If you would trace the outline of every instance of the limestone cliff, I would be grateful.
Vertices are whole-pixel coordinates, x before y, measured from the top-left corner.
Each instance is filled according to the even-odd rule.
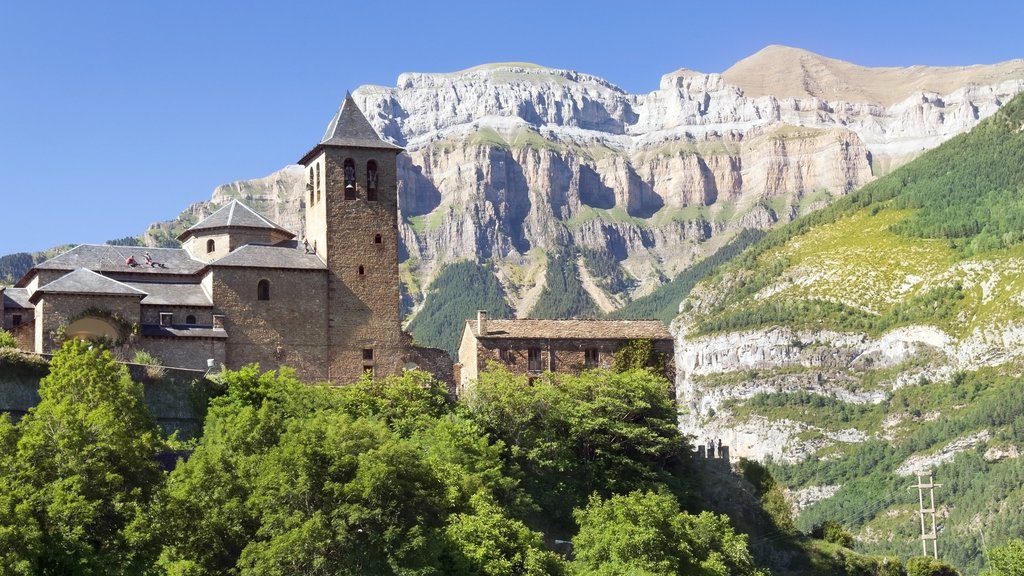
[[[577,72],[516,63],[487,65],[448,74],[402,74],[394,87],[362,86],[352,94],[382,136],[407,148],[400,160],[401,240],[408,256],[403,273],[411,275],[410,298],[416,304],[441,264],[459,258],[494,261],[518,312],[528,313],[528,302],[518,302],[528,270],[545,261],[543,252],[560,245],[607,248],[635,280],[624,293],[609,295],[608,301],[623,302],[648,292],[746,227],[767,228],[824,205],[954,135],[966,131],[1024,87],[1024,69],[1018,62],[986,67],[952,78],[945,69],[914,67],[914,78],[942,77],[942,82],[921,82],[895,102],[871,100],[881,82],[867,69],[850,65],[827,68],[828,75],[845,89],[795,93],[782,81],[779,96],[771,95],[769,79],[751,79],[748,61],[722,75],[681,70],[663,76],[659,89],[647,94],[629,94],[604,79]],[[301,201],[302,173],[288,167],[266,179],[226,185],[217,189],[212,202],[239,195],[287,227],[300,228],[291,218]],[[784,70],[803,61],[765,50],[783,78],[790,75]]]

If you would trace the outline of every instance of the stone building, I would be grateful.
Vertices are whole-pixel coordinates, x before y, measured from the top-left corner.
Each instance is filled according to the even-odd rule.
[[[349,94],[331,121],[322,140],[299,160],[308,171],[305,226],[301,239],[235,200],[179,235],[182,248],[148,248],[84,244],[33,267],[14,287],[0,289],[0,310],[4,328],[11,331],[25,350],[50,353],[67,337],[105,338],[127,356],[137,350],[148,351],[168,366],[203,369],[222,365],[234,369],[256,361],[264,369],[293,366],[302,380],[347,383],[368,371],[385,376],[412,364],[450,375],[451,360],[440,350],[415,348],[401,327],[398,264],[398,222],[396,158],[402,149],[380,139]]]
[[[466,321],[460,345],[457,388],[461,392],[475,380],[488,363],[497,362],[517,375],[538,376],[546,372],[576,373],[586,369],[611,367],[617,351],[632,340],[651,340],[653,352],[664,355],[666,363],[664,376],[670,380],[674,380],[673,339],[665,324],[657,320],[539,320],[524,319],[504,320],[488,319],[487,311],[478,311],[477,319]]]

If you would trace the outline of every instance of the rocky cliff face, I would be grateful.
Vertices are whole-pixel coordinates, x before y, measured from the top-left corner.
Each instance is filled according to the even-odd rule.
[[[459,258],[494,261],[519,313],[528,313],[528,303],[519,302],[526,271],[545,261],[544,252],[558,245],[607,248],[636,281],[626,293],[608,295],[611,301],[622,302],[645,293],[718,246],[744,227],[766,228],[822,206],[936,144],[970,128],[1024,86],[1022,66],[1006,66],[941,84],[946,92],[915,91],[893,104],[870,101],[871,92],[848,90],[851,100],[826,100],[811,93],[796,95],[747,94],[739,85],[756,84],[742,68],[725,76],[682,70],[663,76],[659,89],[648,94],[630,94],[596,76],[523,64],[494,64],[449,74],[402,74],[394,87],[363,86],[352,94],[375,128],[386,138],[407,148],[400,160],[401,237],[417,287],[410,296],[418,303],[440,264]],[[288,167],[266,179],[226,185],[216,191],[212,202],[240,196],[288,228],[302,229],[292,218],[301,199],[302,173]],[[801,66],[800,58],[783,58],[766,48],[774,66]],[[856,67],[860,74],[843,81],[848,85],[864,81],[865,69]],[[915,75],[940,74],[944,69],[917,68]],[[833,79],[844,72],[827,69]]]

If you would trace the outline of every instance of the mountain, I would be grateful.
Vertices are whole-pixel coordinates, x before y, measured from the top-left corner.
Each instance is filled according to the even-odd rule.
[[[905,487],[917,481],[913,474],[933,469],[939,484],[940,547],[947,558],[973,572],[980,564],[981,538],[996,542],[1024,531],[1019,511],[1024,505],[1024,462],[1018,457],[1024,442],[1024,189],[1024,95],[1019,95],[973,129],[825,208],[775,230],[690,291],[677,320],[677,393],[686,406],[680,423],[685,432],[722,438],[734,455],[772,462],[774,475],[791,489],[793,500],[803,507],[799,522],[804,528],[829,518],[855,528],[857,538],[865,549],[915,552],[918,503]]]
[[[407,149],[399,159],[401,227],[406,312],[416,316],[432,283],[446,264],[462,260],[487,264],[515,315],[531,315],[542,296],[565,304],[543,309],[545,315],[576,313],[606,314],[649,294],[726,245],[744,229],[767,229],[826,205],[932,147],[972,127],[1024,87],[1024,61],[966,68],[867,69],[790,48],[769,47],[718,75],[682,69],[665,75],[656,91],[634,95],[597,76],[521,63],[490,64],[447,74],[402,73],[394,87],[362,86],[352,94],[381,135]],[[192,205],[174,221],[154,225],[145,233],[147,244],[173,244],[176,233],[231,198],[240,198],[287,227],[302,228],[291,216],[301,203],[302,172],[292,165],[266,178],[233,183],[216,189],[210,202]]]

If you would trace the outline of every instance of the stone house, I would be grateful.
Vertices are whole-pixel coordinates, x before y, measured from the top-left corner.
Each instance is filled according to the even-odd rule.
[[[459,348],[457,390],[463,392],[490,362],[497,362],[516,374],[534,377],[547,372],[577,373],[591,368],[611,368],[617,351],[632,340],[651,340],[653,352],[664,355],[666,361],[665,378],[674,381],[673,338],[666,326],[659,320],[545,320],[523,319],[502,320],[488,319],[487,311],[478,311],[477,320],[466,320]]]
[[[450,374],[451,360],[443,351],[413,347],[401,327],[398,261],[398,205],[396,159],[403,149],[380,139],[349,94],[329,124],[326,134],[299,162],[309,171],[304,202],[305,229],[300,238],[234,200],[180,234],[181,248],[148,248],[83,244],[35,266],[11,288],[0,288],[0,319],[25,350],[49,354],[67,337],[104,338],[129,357],[136,350],[148,351],[168,366],[199,369],[223,365],[233,370],[255,361],[264,369],[292,366],[304,381],[352,382],[367,371],[384,376],[415,365]]]

